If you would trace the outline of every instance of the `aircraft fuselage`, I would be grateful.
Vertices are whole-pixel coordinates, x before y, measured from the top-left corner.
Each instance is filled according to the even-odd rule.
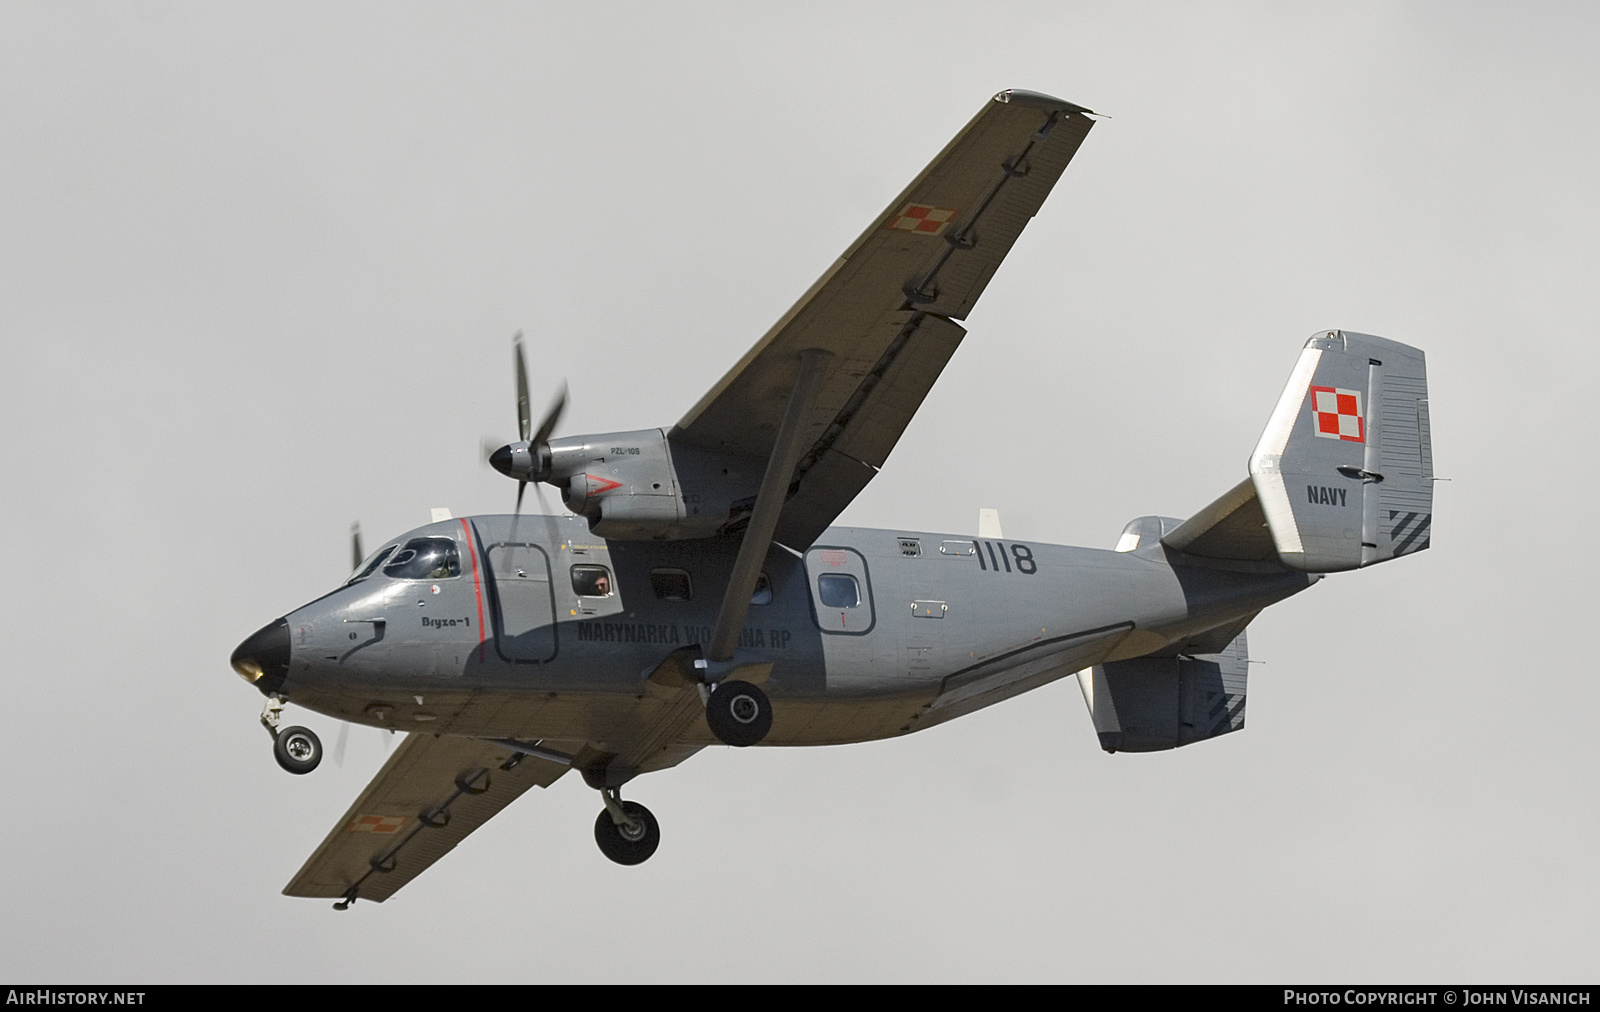
[[[1098,663],[1152,654],[1201,653],[1222,648],[1207,631],[1227,629],[1318,579],[1274,566],[1186,559],[1155,545],[1121,553],[993,538],[835,527],[801,556],[774,545],[733,658],[742,678],[763,681],[776,717],[765,745],[814,745],[884,738],[933,725]],[[380,549],[377,557],[402,560],[409,544],[456,555],[429,575],[410,576],[395,562],[285,615],[290,648],[287,675],[258,685],[340,719],[398,730],[558,743],[639,741],[685,691],[650,678],[667,655],[704,642],[710,634],[738,545],[719,542],[608,542],[591,534],[581,517],[481,516],[439,522],[408,532]],[[666,751],[717,743],[701,720],[661,745]]]

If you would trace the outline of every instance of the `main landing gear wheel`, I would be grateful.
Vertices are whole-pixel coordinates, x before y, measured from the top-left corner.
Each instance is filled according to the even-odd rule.
[[[621,802],[622,810],[630,821],[620,825],[616,823],[609,808],[602,810],[595,821],[595,840],[603,854],[612,861],[624,865],[637,865],[648,859],[656,850],[660,841],[659,825],[652,813],[642,805],[635,802]]]
[[[706,705],[706,720],[713,734],[725,744],[738,747],[755,745],[764,739],[772,726],[772,708],[767,696],[760,688],[748,682],[733,680],[718,684],[712,691]]]
[[[287,772],[299,775],[310,773],[319,765],[323,755],[323,747],[317,735],[309,729],[301,726],[293,726],[276,733],[273,750],[276,761]]]

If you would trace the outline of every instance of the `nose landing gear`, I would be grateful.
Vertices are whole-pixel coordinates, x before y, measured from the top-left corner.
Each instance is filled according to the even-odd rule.
[[[323,755],[323,748],[319,738],[314,732],[304,726],[293,726],[279,730],[279,726],[284,700],[277,696],[270,696],[265,704],[260,719],[274,739],[273,754],[280,767],[292,774],[301,775],[312,772],[319,765]]]

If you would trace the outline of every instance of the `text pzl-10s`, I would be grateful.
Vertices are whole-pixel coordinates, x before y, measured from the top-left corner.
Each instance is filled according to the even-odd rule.
[[[830,526],[878,471],[965,334],[961,321],[1092,128],[1089,110],[1039,93],[999,93],[751,350],[671,428],[554,438],[565,393],[534,427],[520,342],[515,353],[520,439],[492,453],[492,466],[518,482],[516,515],[439,519],[380,546],[342,587],[274,621],[239,645],[231,665],[263,693],[278,763],[296,774],[315,768],[323,748],[310,729],[278,726],[286,701],[347,721],[410,733],[285,889],[287,895],[384,901],[520,794],[576,770],[604,801],[593,831],[603,853],[623,865],[646,861],[660,842],[656,817],[620,792],[638,776],[679,764],[707,745],[825,745],[911,733],[1075,674],[1104,750],[1141,752],[1181,747],[1242,728],[1246,706],[1246,625],[1264,608],[1322,578],[1428,548],[1433,491],[1424,354],[1392,340],[1334,330],[1309,339],[1249,461],[1248,477],[1186,521],[1146,516],[1129,522],[1112,552],[1009,540],[991,523],[974,536]],[[521,516],[527,482],[557,486],[574,516]]]

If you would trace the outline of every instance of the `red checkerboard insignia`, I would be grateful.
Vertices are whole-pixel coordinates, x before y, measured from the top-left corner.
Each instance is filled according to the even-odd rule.
[[[1359,391],[1321,386],[1311,386],[1310,391],[1314,425],[1313,429],[1316,436],[1354,442],[1364,442],[1364,415]]]
[[[354,820],[347,829],[352,832],[363,832],[383,834],[392,834],[397,832],[407,823],[409,816],[389,816],[363,815]]]
[[[908,205],[900,212],[889,220],[887,227],[892,229],[923,234],[938,235],[958,213],[957,209],[942,208],[912,203]]]

